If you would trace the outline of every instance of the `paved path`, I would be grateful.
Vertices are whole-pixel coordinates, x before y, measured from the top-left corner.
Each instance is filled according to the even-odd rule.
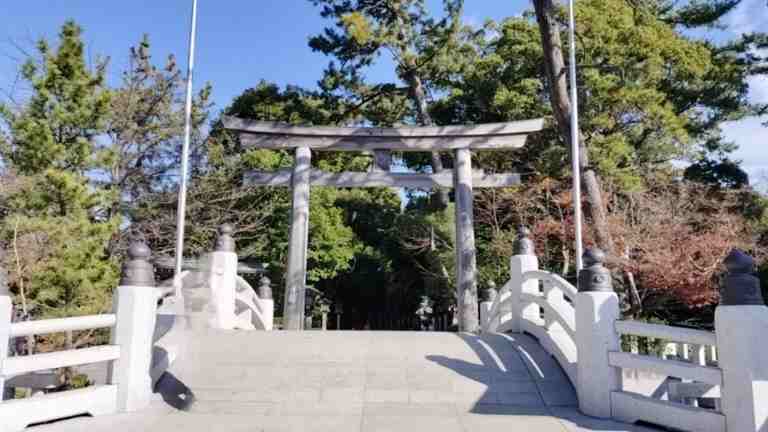
[[[255,432],[348,432],[420,431],[461,432],[528,431],[543,432],[608,431],[645,431],[649,430],[585,417],[577,413],[574,390],[555,362],[529,337],[518,335],[459,335],[450,333],[402,332],[208,332],[194,333],[194,341],[183,358],[161,382],[164,400],[159,399],[145,412],[104,417],[75,419],[35,428],[39,432],[70,432],[86,430],[90,432],[157,431],[182,432],[212,431]]]

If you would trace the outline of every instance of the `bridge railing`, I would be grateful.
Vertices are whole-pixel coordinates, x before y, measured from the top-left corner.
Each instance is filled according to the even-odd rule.
[[[220,227],[214,251],[207,255],[206,269],[214,311],[211,321],[212,326],[219,329],[262,330],[272,330],[274,321],[274,303],[269,279],[265,277],[261,278],[258,292],[243,278],[238,275],[238,257],[235,251],[235,242],[232,236],[233,227],[226,224]]]
[[[100,415],[124,411],[136,411],[149,405],[152,389],[150,371],[157,305],[162,291],[155,287],[152,265],[148,262],[149,252],[146,246],[134,244],[129,251],[129,261],[125,264],[120,286],[116,289],[113,300],[113,313],[76,317],[11,323],[12,301],[9,296],[0,296],[0,388],[4,388],[6,380],[34,372],[104,362],[109,363],[107,384],[25,398],[0,401],[0,432],[20,431],[30,424],[83,414]],[[7,356],[13,338],[63,332],[89,330],[108,327],[111,331],[109,344],[77,349],[27,355]]]
[[[768,347],[760,342],[768,330],[768,311],[762,298],[759,280],[753,275],[754,259],[735,249],[724,261],[728,271],[723,280],[720,305],[715,310],[715,332],[621,320],[605,321],[613,328],[603,330],[613,340],[629,336],[653,340],[662,349],[658,356],[651,350],[639,351],[630,346],[626,350],[607,348],[608,364],[621,378],[626,370],[643,370],[665,378],[666,398],[654,397],[629,390],[618,380],[609,382],[607,386],[592,389],[604,395],[607,391],[612,418],[628,422],[645,421],[681,430],[713,432],[732,431],[767,431],[768,425]]]
[[[616,351],[608,351],[608,362],[611,367],[623,370],[645,370],[667,379],[664,383],[667,387],[667,399],[663,400],[620,389],[611,392],[611,402],[612,416],[616,419],[632,423],[641,420],[683,430],[708,431],[726,431],[726,418],[719,403],[720,391],[723,385],[723,371],[716,365],[706,365],[685,357],[635,353],[630,346],[630,352]],[[615,321],[614,325],[617,335],[632,335],[659,341],[665,347],[670,344],[695,347],[699,353],[717,347],[717,338],[715,333],[684,328],[631,321]],[[702,397],[715,398],[714,409],[699,407],[697,402]]]
[[[539,270],[537,257],[533,253],[532,243],[525,236],[527,232],[522,233],[524,247],[510,260],[510,279],[497,294],[494,288],[489,289],[485,301],[480,304],[481,329],[485,332],[517,332],[528,333],[537,339],[545,350],[557,359],[575,387],[577,370],[576,326],[574,302],[577,294],[576,288],[560,276],[547,271]]]
[[[761,296],[759,281],[753,274],[754,260],[736,249],[724,260],[728,271],[721,292],[721,303],[715,312],[715,332],[632,321],[621,320],[618,297],[613,289],[611,274],[603,264],[605,257],[599,249],[587,250],[583,259],[585,267],[579,273],[578,290],[559,276],[538,269],[538,263],[526,231],[521,231],[515,256],[511,258],[510,279],[498,293],[491,289],[480,306],[482,330],[488,332],[523,332],[534,336],[561,365],[577,391],[580,410],[587,415],[630,422],[644,421],[680,430],[712,432],[735,431],[768,431],[768,345],[761,342],[768,333],[768,310]],[[653,377],[643,381],[632,378],[638,370]],[[642,340],[647,344],[641,351],[632,343],[622,343],[622,338],[627,342]],[[648,350],[647,343],[652,341],[657,350]],[[648,384],[657,387],[652,391],[647,391]]]
[[[659,357],[609,349],[609,364],[616,369],[646,369],[670,378],[667,401],[662,401],[627,392],[620,388],[611,390],[611,406],[614,418],[626,421],[644,420],[683,430],[712,431],[768,431],[768,346],[761,342],[768,330],[768,312],[761,294],[759,279],[753,275],[754,259],[735,249],[724,261],[728,271],[723,280],[720,303],[715,312],[715,331],[711,332],[625,321],[615,321],[614,327],[617,334],[651,338],[661,342],[664,352]],[[706,407],[698,402],[709,402]]]
[[[236,313],[242,322],[252,323],[255,329],[264,330],[272,330],[274,325],[274,302],[271,289],[271,281],[266,277],[261,278],[258,292],[242,277],[236,275]]]

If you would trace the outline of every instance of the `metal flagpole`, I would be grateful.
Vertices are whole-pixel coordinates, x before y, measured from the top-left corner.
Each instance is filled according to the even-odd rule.
[[[581,198],[579,138],[577,89],[576,68],[576,62],[575,25],[574,0],[569,0],[569,22],[570,68],[571,106],[571,146],[573,181],[574,219],[575,231],[576,268],[577,272],[582,269],[582,217]]]
[[[188,65],[186,89],[185,116],[185,132],[181,160],[181,167],[177,214],[177,222],[174,279],[175,294],[180,297],[181,291],[180,281],[179,279],[182,269],[185,222],[186,201],[188,170],[189,149],[190,145],[192,107],[192,84],[196,28],[197,0],[192,0],[192,7],[191,26],[189,40]]]

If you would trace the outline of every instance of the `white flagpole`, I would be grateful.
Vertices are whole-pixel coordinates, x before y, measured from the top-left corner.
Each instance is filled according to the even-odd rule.
[[[578,108],[577,93],[575,27],[575,19],[574,6],[575,0],[569,0],[569,31],[570,65],[571,109],[571,146],[573,181],[574,221],[575,229],[575,238],[576,268],[577,272],[582,269],[582,220],[580,170],[580,164],[578,124]]]
[[[179,279],[182,269],[185,223],[188,165],[191,130],[192,100],[192,81],[193,73],[197,10],[197,0],[192,0],[192,8],[191,25],[189,39],[188,65],[186,89],[185,114],[185,132],[182,150],[181,163],[180,181],[177,212],[177,225],[175,259],[174,278],[175,294],[179,297],[181,288]]]

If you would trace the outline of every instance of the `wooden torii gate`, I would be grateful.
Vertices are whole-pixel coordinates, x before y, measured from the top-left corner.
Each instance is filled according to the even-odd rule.
[[[245,183],[272,186],[290,186],[292,190],[292,214],[283,319],[283,328],[296,331],[302,328],[304,311],[299,297],[306,283],[310,185],[350,188],[358,187],[455,188],[456,257],[456,280],[460,331],[475,331],[479,328],[476,277],[476,254],[473,221],[473,188],[505,187],[520,184],[520,176],[514,173],[488,174],[471,170],[471,151],[513,149],[524,146],[528,134],[543,129],[543,119],[502,123],[460,126],[380,128],[328,127],[309,127],[224,117],[224,127],[239,134],[242,145],[246,148],[291,149],[295,151],[294,169],[271,172],[253,172],[246,175]],[[454,155],[454,171],[434,174],[390,173],[391,151],[429,152],[436,151],[452,151]],[[331,173],[311,168],[312,151],[352,151],[373,153],[375,162],[371,172],[353,172]]]

